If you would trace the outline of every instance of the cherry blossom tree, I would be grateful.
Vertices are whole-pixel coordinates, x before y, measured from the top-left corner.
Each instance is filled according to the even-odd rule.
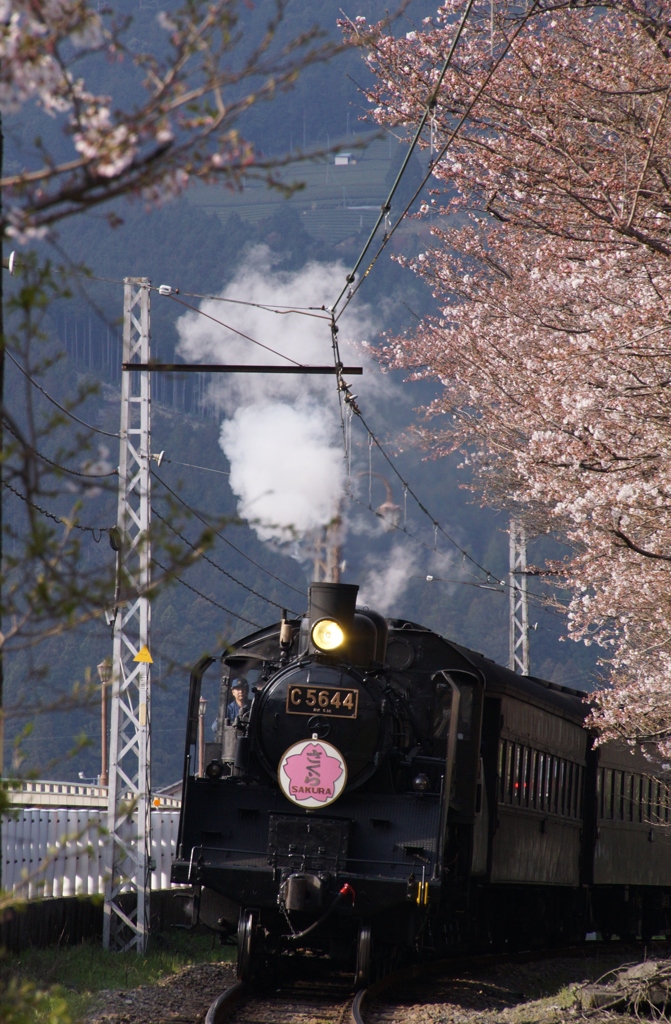
[[[243,134],[244,120],[252,107],[291,87],[301,70],[334,54],[343,47],[324,38],[318,26],[294,35],[284,23],[288,0],[265,0],[255,14],[248,0],[186,0],[166,5],[145,51],[132,36],[133,20],[90,0],[0,0],[0,116],[11,131],[18,122],[27,145],[10,171],[3,168],[3,135],[0,121],[0,238],[21,246],[49,235],[60,221],[129,195],[153,204],[181,193],[191,180],[220,181],[235,189],[252,177],[287,191],[275,171],[297,155],[280,158],[263,156]],[[6,304],[8,327],[3,323],[2,281],[0,277],[0,456],[3,488],[22,501],[24,517],[3,524],[0,500],[0,778],[5,766],[2,751],[4,722],[13,716],[25,720],[43,713],[65,712],[100,701],[100,688],[88,678],[69,693],[42,699],[26,684],[11,708],[3,699],[3,657],[101,618],[117,585],[117,601],[125,600],[123,578],[115,580],[114,557],[87,559],[82,542],[106,533],[86,525],[87,498],[115,491],[115,470],[78,413],[90,387],[80,386],[57,411],[34,411],[34,383],[58,358],[49,342],[48,313],[51,302],[68,294],[67,279],[35,255],[20,259],[20,277]],[[198,558],[215,537],[210,527],[201,532],[196,544],[175,542],[186,516],[174,506],[168,535],[153,527],[153,544],[164,547],[167,577],[176,575]],[[0,979],[0,1003],[12,1019],[30,1019],[48,1003],[53,1021],[67,1020],[66,1006],[26,985]],[[4,403],[5,355],[18,365],[23,393]],[[17,899],[0,891],[0,911]],[[0,781],[0,813],[7,808],[6,789]],[[119,222],[117,211],[108,214],[112,226]]]
[[[244,119],[253,106],[290,87],[302,69],[337,52],[342,46],[324,38],[318,26],[292,36],[284,22],[288,0],[266,0],[252,18],[251,6],[238,0],[183,0],[158,13],[145,50],[133,35],[133,21],[92,0],[0,0],[0,113],[9,132],[22,127],[23,149],[14,148],[12,172],[3,174],[2,130],[0,134],[0,237],[19,245],[48,236],[59,222],[123,196],[137,196],[151,204],[180,193],[192,179],[219,180],[235,188],[251,177],[282,187],[275,172],[286,160],[262,156],[242,134]],[[3,704],[3,654],[8,643],[19,649],[37,645],[43,639],[102,616],[114,586],[113,558],[104,570],[83,565],[81,540],[91,534],[79,520],[87,498],[101,490],[114,491],[114,469],[105,457],[101,467],[95,435],[70,418],[91,393],[88,384],[75,390],[63,410],[35,411],[32,381],[45,373],[56,359],[46,323],[51,302],[69,294],[68,279],[35,253],[20,257],[17,283],[4,305],[0,277],[0,436],[3,491],[23,500],[25,516],[19,533],[0,516],[0,559],[3,563],[0,611],[0,775],[3,767],[2,726],[10,710]],[[26,393],[18,411],[4,400],[5,357],[19,364]],[[174,572],[193,561],[193,552],[169,547],[167,562]],[[95,695],[89,685],[76,696],[80,702]],[[30,703],[14,713],[39,713]],[[108,215],[113,226],[119,220],[117,211]],[[204,533],[197,552],[210,542]],[[101,89],[94,84],[107,81],[113,88]]]
[[[671,252],[671,3],[667,0],[617,0],[609,4],[476,5],[432,107],[433,198],[421,208],[433,231],[431,245],[407,266],[427,279],[440,303],[440,315],[425,318],[411,337],[388,338],[383,353],[387,363],[439,381],[443,386],[420,431],[434,455],[461,448],[476,466],[485,497],[523,512],[538,529],[554,530],[571,542],[573,557],[546,570],[561,575],[572,593],[567,626],[572,637],[600,644],[611,667],[610,686],[596,694],[593,719],[605,737],[652,739],[671,751],[671,490],[669,405],[671,378],[670,290]],[[369,26],[361,19],[349,27],[350,39],[365,41],[378,86],[370,93],[375,120],[410,135],[430,98],[464,3],[451,0],[418,30],[395,39],[384,25]]]
[[[138,50],[137,40],[129,40],[132,21],[87,0],[52,0],[48,4],[29,0],[0,0],[0,112],[35,111],[56,121],[61,133],[49,133],[56,141],[48,148],[43,137],[36,141],[29,166],[0,178],[5,210],[0,221],[2,233],[22,239],[44,234],[55,222],[124,194],[139,194],[152,201],[181,192],[193,177],[207,181],[218,179],[235,186],[250,177],[262,177],[277,185],[272,171],[282,160],[263,158],[241,134],[240,119],[255,105],[290,87],[304,67],[330,57],[339,47],[323,38],[318,27],[294,36],[281,31],[288,0],[277,0],[263,7],[255,24],[270,14],[261,31],[248,39],[241,20],[239,0],[190,0],[156,16],[162,36],[151,53]],[[137,80],[137,96],[128,107],[118,106],[114,97],[87,84],[87,79],[100,79],[100,63],[111,65],[115,75]]]

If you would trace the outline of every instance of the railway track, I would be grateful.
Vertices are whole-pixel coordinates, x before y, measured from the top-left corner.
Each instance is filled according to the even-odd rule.
[[[205,1019],[205,1024],[317,1024],[349,1024],[353,1021],[362,1024],[362,1018],[353,1016],[353,1007],[357,997],[353,991],[351,975],[344,976],[336,975],[330,978],[297,979],[287,981],[271,991],[260,992],[253,990],[243,982],[238,982],[222,993],[210,1007]]]
[[[378,1024],[393,1018],[394,994],[417,990],[421,981],[423,993],[442,1001],[450,987],[472,984],[467,979],[479,971],[488,971],[504,965],[529,965],[545,960],[578,959],[583,961],[618,956],[617,944],[592,944],[553,950],[462,957],[409,967],[386,976],[365,989],[353,992],[351,975],[326,975],[305,979],[288,978],[271,991],[259,992],[239,981],[220,995],[209,1008],[204,1024]],[[500,1002],[499,1009],[517,1002],[519,993],[497,993],[487,984],[488,997]],[[623,945],[621,951],[629,956],[641,953]],[[475,987],[479,994],[484,994],[480,980]]]

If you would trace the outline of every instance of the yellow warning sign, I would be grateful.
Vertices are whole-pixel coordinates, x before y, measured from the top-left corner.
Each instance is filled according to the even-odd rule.
[[[147,646],[143,645],[134,658],[134,662],[153,664],[153,660]]]

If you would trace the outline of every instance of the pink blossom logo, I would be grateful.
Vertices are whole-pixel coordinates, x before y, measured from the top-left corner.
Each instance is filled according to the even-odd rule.
[[[285,753],[281,759],[278,774],[280,785],[285,795],[295,803],[305,807],[326,806],[338,798],[346,783],[347,773],[344,758],[334,746],[323,741],[308,740],[294,744]]]

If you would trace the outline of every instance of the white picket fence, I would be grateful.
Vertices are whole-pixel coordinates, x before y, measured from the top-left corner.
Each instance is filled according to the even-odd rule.
[[[104,849],[109,840],[103,832],[107,813],[96,809],[36,807],[18,810],[15,814],[2,816],[2,888],[14,891],[23,898],[76,896],[102,894],[104,890]],[[150,882],[153,890],[170,888],[170,867],[175,855],[179,815],[179,811],[156,808],[151,811],[152,841],[152,857],[156,865]],[[132,837],[133,823],[128,821],[128,839]]]

